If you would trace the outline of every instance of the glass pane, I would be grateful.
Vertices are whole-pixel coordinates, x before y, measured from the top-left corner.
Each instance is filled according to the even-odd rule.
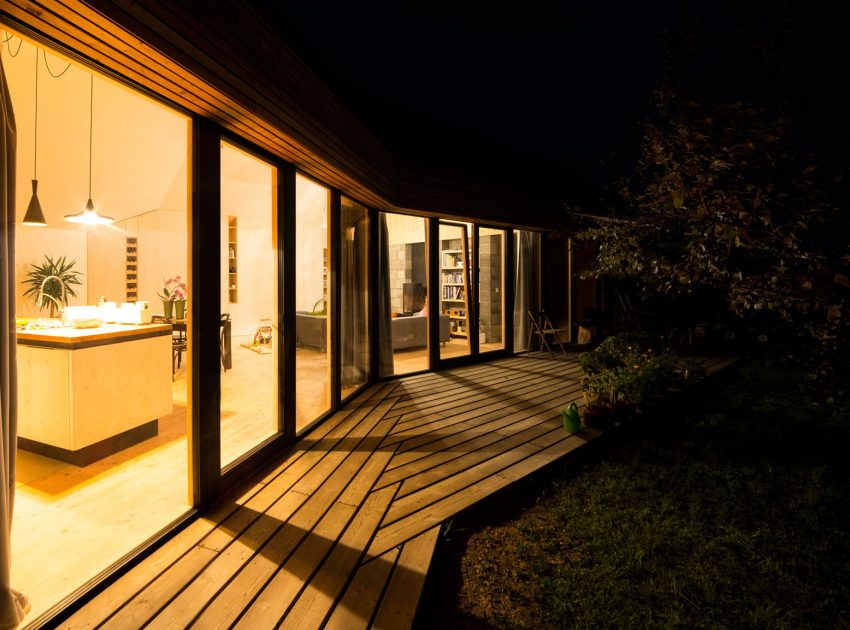
[[[379,240],[379,301],[378,326],[381,341],[379,363],[381,376],[406,373],[428,369],[428,329],[426,240],[427,220],[422,218],[390,213],[380,213]]]
[[[221,143],[221,150],[221,315],[220,347],[221,351],[221,465],[228,465],[279,430],[278,377],[278,332],[276,209],[276,168],[226,143]]]
[[[485,352],[504,348],[503,324],[504,302],[504,256],[505,230],[481,227],[479,231],[478,248],[479,272],[479,288],[478,292],[479,308],[479,352]]]
[[[192,246],[186,224],[189,214],[191,122],[185,115],[18,35],[5,26],[2,60],[8,94],[7,108],[17,123],[17,140],[5,149],[14,152],[4,173],[16,215],[14,278],[2,278],[15,293],[17,382],[17,446],[14,475],[14,513],[10,537],[0,544],[15,560],[3,580],[27,595],[32,607],[22,625],[27,625],[191,509],[188,493],[187,396],[189,338],[173,347],[171,323],[162,321],[164,283],[178,290],[174,298],[192,296],[188,262]],[[65,215],[84,209],[90,170],[92,201],[98,213],[116,219],[106,226],[66,222]],[[41,184],[37,191],[47,226],[22,225],[33,191],[34,165]],[[59,79],[49,76],[45,63],[56,73],[65,72]],[[65,270],[56,273],[47,257]],[[62,343],[61,336],[80,345]]]
[[[344,197],[341,201],[341,257],[340,264],[341,298],[340,310],[341,320],[341,395],[343,399],[367,381],[369,372],[368,299],[368,267],[369,221],[367,208]]]
[[[330,408],[330,363],[329,359],[330,335],[330,310],[329,289],[330,250],[328,225],[329,195],[328,189],[299,174],[296,178],[296,350],[296,431],[301,430]]]
[[[539,310],[540,300],[540,237],[539,233],[520,230],[514,231],[515,280],[514,315],[514,352],[524,351],[527,347],[529,331],[529,311],[535,312]]]
[[[470,291],[470,265],[469,230],[467,225],[445,224],[441,223],[439,227],[440,279],[440,355],[442,359],[470,354],[470,311],[469,307]],[[444,327],[449,328],[446,335],[443,331]]]

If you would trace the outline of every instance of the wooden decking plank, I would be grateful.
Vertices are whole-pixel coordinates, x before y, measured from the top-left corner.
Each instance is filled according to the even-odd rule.
[[[538,423],[537,414],[542,413],[554,412],[566,406],[572,401],[576,400],[577,393],[568,391],[564,394],[551,393],[539,399],[540,408],[529,408],[506,415],[499,412],[485,414],[481,419],[483,423],[465,429],[450,435],[440,435],[439,440],[440,449],[425,448],[430,442],[424,441],[427,436],[408,448],[408,441],[401,444],[408,449],[394,456],[378,486],[400,480],[406,476],[404,467],[419,472],[443,462],[462,456],[469,450],[473,450],[480,444],[486,444],[488,439],[500,439],[495,434],[509,435],[513,431]]]
[[[353,517],[357,508],[341,503],[334,503],[312,530],[300,543],[297,548],[271,577],[257,596],[239,618],[237,626],[244,628],[272,628],[281,618],[315,573]]]
[[[360,504],[377,477],[383,469],[391,453],[386,452],[376,455],[369,449],[359,450],[353,442],[346,454],[345,461],[334,470],[332,475],[316,486],[308,489],[311,502],[316,496],[326,495],[326,500],[315,503],[314,510],[326,509],[330,502],[345,498],[349,507],[355,507]],[[227,595],[227,590],[237,590],[242,603],[248,604],[247,594],[259,591],[275,568],[256,556],[247,563],[247,572],[243,569],[202,614],[198,621],[206,623],[218,618],[234,620],[241,610],[220,603],[222,599],[227,599],[234,595]],[[376,442],[382,437],[381,432],[389,429],[393,423],[379,420],[381,413],[379,404],[374,411],[374,424],[362,440],[372,438]],[[269,542],[275,551],[268,555],[279,562],[283,561],[288,553],[292,550],[279,540],[283,534],[279,530]],[[315,522],[315,517],[306,518],[300,513],[296,513],[289,524],[308,529],[311,521]],[[348,490],[354,480],[358,480],[359,490]],[[371,467],[362,465],[368,460],[374,460]],[[359,475],[362,469],[366,471],[364,475]],[[223,606],[228,610],[222,611]]]
[[[396,431],[385,440],[383,445],[387,446],[404,442],[413,438],[421,440],[432,429],[444,434],[454,428],[462,428],[462,422],[481,417],[488,413],[512,412],[521,410],[531,404],[535,404],[542,392],[574,390],[580,387],[578,383],[571,384],[560,381],[547,381],[545,388],[528,390],[522,389],[508,395],[500,396],[493,396],[487,399],[464,405],[460,405],[454,413],[439,414],[435,417],[425,416],[420,423],[408,426]],[[409,449],[410,443],[399,447],[399,453]]]
[[[387,588],[381,601],[372,627],[379,630],[404,630],[411,627],[439,534],[440,527],[436,526],[404,544]]]
[[[462,414],[428,428],[433,430],[411,433],[404,441],[397,444],[397,456],[388,468],[392,469],[398,461],[400,466],[404,461],[403,455],[411,451],[434,450],[430,445],[435,444],[439,446],[449,443],[451,437],[458,434],[471,436],[486,429],[480,428],[490,421],[502,417],[506,414],[521,413],[525,417],[546,411],[552,399],[547,397],[521,402],[496,403],[494,408],[487,407]],[[580,387],[575,385],[554,390],[565,405],[578,400]]]
[[[504,453],[516,448],[526,442],[533,442],[537,437],[555,430],[562,430],[556,423],[538,423],[508,437],[499,437],[497,432],[480,450],[465,452],[462,457],[457,457],[440,465],[407,477],[403,482],[398,494],[399,499],[412,493],[423,489],[437,482],[464,471],[492,458],[495,453]]]
[[[285,617],[281,628],[318,628],[331,613],[334,603],[341,594],[390,504],[398,487],[389,487],[370,494],[361,507],[318,572],[312,578]]]
[[[499,473],[546,449],[549,443],[555,444],[576,438],[579,434],[567,434],[558,428],[531,442],[524,443],[511,452],[501,454],[459,474],[440,481],[420,491],[395,500],[369,550],[370,556],[379,555],[388,549],[451,517],[456,511],[458,505],[469,506],[512,481]],[[573,441],[577,444],[585,442],[577,438]],[[540,463],[535,470],[545,463]]]
[[[495,386],[479,387],[472,385],[456,390],[455,394],[413,407],[403,414],[399,422],[399,428],[413,428],[413,421],[424,416],[430,417],[438,413],[457,413],[463,411],[463,407],[470,408],[471,403],[495,399],[497,400],[518,395],[522,392],[531,391],[535,389],[546,388],[547,383],[560,383],[572,376],[556,370],[549,374],[539,374],[532,377],[522,376],[501,381]],[[458,400],[462,401],[461,409],[458,406]],[[394,412],[399,410],[397,405]]]
[[[359,566],[352,580],[344,593],[342,598],[335,606],[325,626],[325,630],[355,630],[368,628],[372,617],[383,593],[393,568],[398,559],[400,548],[395,548],[365,564]]]
[[[497,386],[513,382],[530,381],[539,377],[556,374],[560,374],[563,370],[558,366],[545,373],[512,371],[502,368],[494,368],[486,379],[469,379],[465,378],[463,383],[455,381],[448,387],[432,387],[427,389],[427,393],[403,394],[393,411],[401,413],[406,410],[420,408],[444,399],[454,397],[459,393],[472,389],[478,389],[484,385]]]

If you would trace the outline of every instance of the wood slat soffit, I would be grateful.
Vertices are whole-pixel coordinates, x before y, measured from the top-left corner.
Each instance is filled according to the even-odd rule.
[[[17,22],[43,34],[80,55],[195,114],[209,119],[293,164],[306,173],[380,208],[389,207],[394,197],[395,162],[391,154],[260,18],[243,4],[224,0],[197,2],[147,0],[143,3],[126,0],[80,2],[76,0],[43,1],[1,0],[0,10]]]
[[[495,190],[491,185],[466,182],[462,174],[436,174],[409,164],[399,166],[394,157],[251,8],[235,0],[146,0],[142,3],[129,0],[0,0],[0,15],[54,41],[79,56],[192,113],[208,119],[294,165],[302,171],[379,210],[406,209],[501,223],[554,227],[564,219],[554,206],[521,193]]]

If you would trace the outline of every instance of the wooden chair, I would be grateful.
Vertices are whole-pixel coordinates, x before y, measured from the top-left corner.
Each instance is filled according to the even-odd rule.
[[[172,378],[174,379],[177,368],[181,367],[182,359],[182,353],[188,350],[186,331],[184,327],[176,329],[172,327]],[[161,315],[152,315],[151,322],[156,323],[168,324],[173,323]]]
[[[563,355],[567,356],[567,352],[560,338],[560,334],[569,332],[568,328],[555,328],[547,314],[542,310],[535,313],[528,309],[527,314],[529,321],[529,325],[527,345],[527,352],[531,352],[534,347],[534,342],[538,341],[540,350],[546,349],[554,358],[553,345],[557,345],[560,349]],[[547,338],[552,337],[552,344],[551,346]]]

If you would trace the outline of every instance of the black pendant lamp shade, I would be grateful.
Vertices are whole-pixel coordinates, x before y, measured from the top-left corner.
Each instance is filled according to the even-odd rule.
[[[38,180],[34,179],[32,181],[32,196],[26,211],[22,224],[29,226],[46,226],[47,224],[37,193]]]
[[[35,88],[35,114],[34,151],[34,177],[32,181],[32,196],[21,225],[45,227],[47,224],[37,193],[38,181],[36,177],[37,167],[37,131],[38,109],[38,72],[39,50],[36,46]]]

